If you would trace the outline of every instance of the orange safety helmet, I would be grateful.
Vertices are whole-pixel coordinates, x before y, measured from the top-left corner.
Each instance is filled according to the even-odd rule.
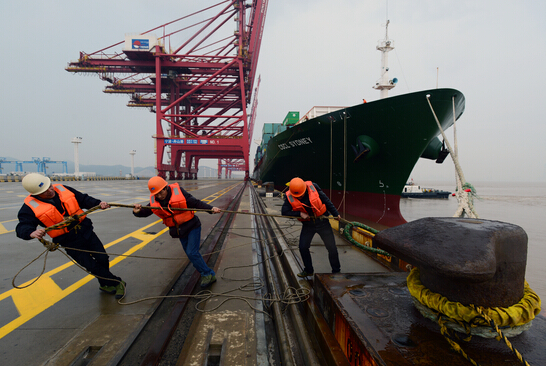
[[[162,178],[158,176],[157,176],[150,178],[148,182],[148,187],[152,195],[155,195],[168,185],[168,183]]]
[[[301,178],[297,177],[291,180],[289,184],[289,189],[291,194],[295,197],[301,197],[306,191],[307,187],[305,183]]]

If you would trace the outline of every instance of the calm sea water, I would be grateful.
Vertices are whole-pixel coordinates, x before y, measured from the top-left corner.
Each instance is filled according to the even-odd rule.
[[[480,218],[501,221],[521,226],[526,232],[529,238],[528,247],[528,257],[526,273],[526,278],[532,289],[540,295],[542,302],[546,301],[546,183],[486,183],[472,182],[480,198],[474,200],[474,206]],[[401,199],[400,205],[402,214],[407,221],[411,221],[425,217],[452,217],[457,209],[458,203],[454,196],[447,200]],[[424,188],[433,188],[453,192],[457,185],[446,182],[423,181],[425,182],[414,182]]]

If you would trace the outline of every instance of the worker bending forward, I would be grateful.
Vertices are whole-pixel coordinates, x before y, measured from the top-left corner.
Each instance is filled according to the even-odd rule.
[[[298,217],[302,223],[302,227],[299,240],[299,249],[304,265],[304,270],[297,275],[300,277],[305,277],[313,275],[314,271],[310,250],[311,242],[315,234],[318,233],[322,239],[328,251],[329,261],[332,269],[332,273],[336,273],[340,272],[340,263],[334,235],[329,220],[322,216],[330,212],[335,218],[340,219],[339,214],[335,207],[317,184],[296,177],[291,180],[289,186],[289,190],[286,194],[286,199],[282,207],[282,215]]]
[[[101,209],[106,209],[110,207],[108,203],[101,201],[67,186],[56,184],[52,185],[49,178],[37,173],[30,173],[23,178],[22,185],[30,194],[25,200],[18,214],[19,222],[16,227],[16,233],[19,238],[29,240],[33,238],[42,239],[46,233],[45,229],[37,228],[38,226],[49,227],[64,221],[66,217],[83,214],[82,208],[89,209],[100,205]],[[72,258],[89,272],[97,277],[101,290],[110,294],[115,294],[116,298],[121,299],[125,294],[125,282],[110,272],[108,256],[101,241],[95,233],[90,219],[84,216],[77,221],[72,223],[64,229],[50,230],[46,234],[53,238],[53,242],[61,245]]]
[[[197,199],[180,187],[178,183],[169,184],[162,178],[157,176],[151,178],[148,182],[148,187],[150,191],[150,207],[156,207],[158,209],[144,208],[139,204],[135,204],[133,214],[137,217],[147,217],[154,214],[160,217],[165,225],[169,227],[169,232],[172,238],[179,238],[185,252],[192,264],[201,275],[201,287],[206,288],[216,281],[215,273],[212,269],[208,267],[199,251],[201,234],[201,222],[192,210],[171,210],[171,208],[188,208],[212,210],[208,213],[219,213],[220,209],[212,206]]]

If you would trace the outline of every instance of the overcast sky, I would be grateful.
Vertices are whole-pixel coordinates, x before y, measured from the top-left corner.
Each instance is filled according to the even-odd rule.
[[[254,139],[259,139],[263,122],[282,122],[288,111],[299,111],[302,115],[316,105],[346,106],[379,99],[379,92],[371,88],[380,76],[380,52],[375,49],[378,41],[384,37],[386,18],[390,20],[389,35],[396,49],[389,53],[390,76],[399,78],[398,86],[389,93],[395,95],[438,87],[456,88],[466,96],[466,110],[457,125],[460,160],[467,181],[546,181],[546,104],[544,100],[546,80],[546,1],[505,1],[389,0],[370,0],[365,1],[287,0],[270,0],[268,8],[257,73],[261,77]],[[77,59],[80,51],[93,52],[123,40],[125,34],[142,32],[190,13],[218,1],[131,1],[127,0],[83,2],[61,0],[57,1],[3,1],[0,5],[0,33],[4,39],[0,66],[2,133],[0,139],[0,156],[26,160],[36,157],[49,157],[53,160],[74,160],[74,148],[70,141],[75,135],[83,138],[80,148],[80,164],[131,165],[130,150],[136,150],[135,167],[153,166],[155,162],[154,148],[155,116],[146,109],[127,107],[127,95],[109,95],[101,92],[107,84],[94,75],[71,74],[65,71],[68,62]],[[442,166],[421,159],[412,174],[415,181],[453,179],[453,164],[449,158]],[[451,128],[447,136],[453,143],[453,133]],[[250,161],[253,161],[255,147],[253,143]],[[216,163],[209,160],[204,164],[215,167]]]

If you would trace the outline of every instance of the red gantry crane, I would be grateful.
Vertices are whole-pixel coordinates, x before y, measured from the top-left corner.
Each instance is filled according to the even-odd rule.
[[[110,93],[125,93],[130,95],[129,107],[147,107],[156,117],[156,167],[159,176],[169,179],[196,179],[199,159],[220,159],[229,159],[231,165],[244,168],[246,180],[249,176],[249,154],[253,123],[249,123],[247,107],[250,103],[267,8],[268,0],[258,0],[249,2],[242,0],[227,0],[218,3],[135,36],[126,36],[124,41],[92,53],[80,52],[79,61],[71,62],[65,70],[76,73],[96,73],[103,80],[109,83],[103,92]],[[181,45],[173,49],[170,44],[181,39]],[[161,32],[163,36],[157,37],[154,32]],[[233,21],[237,25],[233,31]],[[122,51],[116,51],[122,45]]]

